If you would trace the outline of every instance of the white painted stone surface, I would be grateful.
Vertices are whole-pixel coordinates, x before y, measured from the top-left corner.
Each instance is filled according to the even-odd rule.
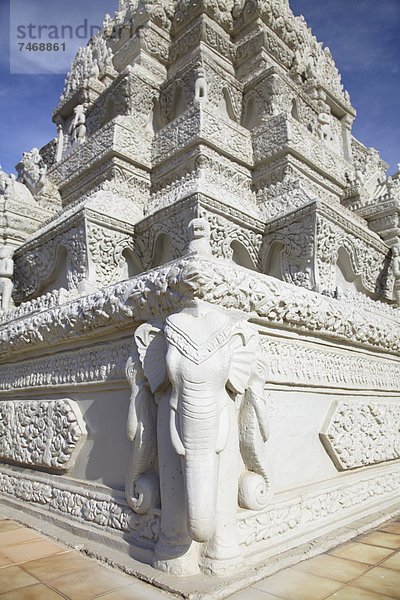
[[[112,560],[118,551],[126,568],[188,598],[196,586],[218,599],[265,571],[271,557],[350,526],[351,522],[390,510],[399,493],[400,319],[398,306],[400,173],[386,179],[386,166],[375,149],[367,149],[350,133],[355,113],[330,53],[312,36],[303,19],[294,17],[286,0],[229,3],[121,0],[116,16],[106,18],[102,30],[77,54],[53,117],[59,135],[45,147],[26,152],[17,167],[18,179],[0,172],[0,202],[6,219],[0,224],[0,462],[0,489],[4,500],[55,526],[83,532],[97,553]],[[52,406],[65,407],[62,419],[53,418]],[[35,430],[42,431],[43,444],[34,447]]]

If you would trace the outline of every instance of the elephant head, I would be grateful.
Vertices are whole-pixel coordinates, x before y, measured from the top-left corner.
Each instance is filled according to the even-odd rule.
[[[170,402],[168,430],[157,435],[169,435],[174,449],[181,457],[185,488],[189,536],[195,541],[208,542],[215,532],[215,514],[219,476],[219,456],[226,447],[237,421],[236,397],[247,398],[245,393],[254,377],[255,357],[260,350],[258,333],[247,323],[239,322],[226,313],[208,306],[202,311],[183,311],[169,316],[166,320],[163,330],[150,324],[141,325],[134,334],[140,363],[148,388],[155,396],[156,402]],[[259,414],[256,404],[248,396],[247,404]],[[239,458],[239,441],[236,434],[237,454]],[[252,442],[248,440],[243,447],[248,449]],[[238,478],[238,472],[231,475]]]

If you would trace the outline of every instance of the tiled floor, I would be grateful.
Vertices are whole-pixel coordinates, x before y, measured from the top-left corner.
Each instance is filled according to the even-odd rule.
[[[166,600],[172,596],[115,570],[102,566],[77,552],[50,540],[34,530],[0,516],[0,600],[90,600],[96,598],[103,600]],[[384,524],[373,531],[335,548],[324,554],[297,564],[230,596],[229,600],[379,600],[400,599],[400,517]]]

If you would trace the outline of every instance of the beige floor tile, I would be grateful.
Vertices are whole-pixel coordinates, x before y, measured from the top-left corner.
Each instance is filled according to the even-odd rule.
[[[352,583],[353,587],[358,587],[388,596],[393,598],[400,599],[400,576],[398,572],[393,570],[379,567],[376,567],[371,570]]]
[[[10,566],[4,568],[0,570],[0,589],[2,593],[38,583],[36,579],[21,569],[17,566]]]
[[[267,592],[256,589],[254,587],[250,587],[235,593],[227,598],[226,600],[279,600],[279,598],[270,594]]]
[[[393,533],[398,534],[400,534],[400,522],[396,521],[398,522],[395,522],[389,523],[378,528],[381,531]]]
[[[163,600],[176,599],[176,596],[173,596],[153,586],[136,583],[125,588],[108,593],[99,597],[98,600]],[[278,600],[277,598],[272,600]],[[257,598],[253,599],[257,600]]]
[[[316,557],[302,562],[295,565],[293,568],[308,573],[322,577],[327,577],[330,579],[341,582],[348,582],[358,577],[370,569],[370,565],[363,563],[325,554]]]
[[[0,532],[0,547],[4,547],[19,544],[37,539],[44,539],[42,535],[38,532],[32,529],[23,527],[9,531]]]
[[[14,521],[10,520],[1,520],[0,523],[0,532],[9,531],[21,528],[22,526],[18,523]]]
[[[373,531],[355,539],[361,543],[365,543],[381,547],[396,549],[400,548],[400,534],[389,533],[378,531]]]
[[[337,592],[328,597],[327,600],[394,600],[391,597],[373,592],[368,590],[364,590],[351,586],[346,586]]]
[[[47,557],[32,561],[26,562],[21,564],[21,568],[37,578],[38,580],[47,582],[64,576],[73,573],[86,570],[98,564],[74,551],[68,551],[68,552]]]
[[[319,577],[290,568],[282,571],[260,582],[256,583],[253,587],[260,590],[268,592],[285,600],[320,600],[342,587],[344,584],[328,579]]]
[[[379,566],[383,568],[389,568],[395,570],[400,571],[400,552],[395,554],[380,564]]]
[[[3,594],[0,594],[0,600],[64,600],[64,597],[58,594],[46,586],[42,584],[39,584],[27,587],[26,587]]]
[[[12,561],[4,555],[2,551],[0,551],[0,569],[5,567],[6,566],[10,566],[12,563]],[[1,594],[1,589],[0,592]]]
[[[61,553],[66,551],[66,548],[45,539],[38,539],[31,542],[21,544],[13,546],[4,547],[2,551],[5,556],[9,558],[15,563],[20,563],[30,561],[44,557]]]
[[[328,554],[339,557],[372,565],[374,565],[382,561],[393,553],[393,549],[382,548],[364,543],[350,542],[335,548],[329,551]]]
[[[60,577],[47,582],[51,588],[65,595],[71,600],[88,600],[100,595],[120,588],[127,587],[130,583],[129,578],[118,574],[94,564],[92,568]]]

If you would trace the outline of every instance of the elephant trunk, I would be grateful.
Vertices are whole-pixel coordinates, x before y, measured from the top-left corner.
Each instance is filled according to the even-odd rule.
[[[198,542],[206,542],[210,540],[214,533],[215,529],[215,515],[217,483],[217,455],[214,451],[194,456],[186,454],[184,461],[184,473],[187,495],[188,525],[189,534],[192,539]]]
[[[182,442],[183,468],[187,499],[188,521],[188,528],[191,538],[198,542],[208,542],[215,532],[215,515],[217,495],[218,463],[218,438],[220,423],[218,404],[215,397],[207,397],[193,386],[188,395],[183,395],[180,400],[179,436]]]

